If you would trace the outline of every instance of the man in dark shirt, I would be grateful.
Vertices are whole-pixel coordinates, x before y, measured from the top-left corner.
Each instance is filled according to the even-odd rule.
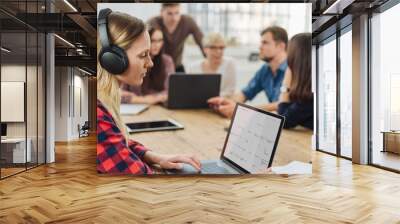
[[[259,49],[260,51],[260,58],[265,62],[250,81],[246,87],[236,94],[230,99],[219,97],[213,97],[207,101],[214,110],[226,117],[231,117],[237,101],[243,103],[248,100],[252,100],[259,92],[264,91],[269,101],[269,104],[260,105],[259,108],[268,111],[277,111],[279,102],[278,102],[285,73],[288,66],[287,63],[287,55],[286,50],[288,42],[288,36],[286,30],[277,26],[273,26],[265,29],[261,32],[261,41]]]
[[[159,27],[163,33],[164,37],[164,49],[165,53],[171,56],[175,64],[176,70],[178,72],[184,72],[184,67],[182,64],[182,56],[184,47],[184,43],[187,37],[192,34],[196,43],[200,48],[204,56],[203,48],[201,42],[202,42],[203,34],[194,20],[189,16],[181,14],[180,7],[179,3],[162,3],[161,14],[162,15],[151,18],[148,22],[151,26]]]

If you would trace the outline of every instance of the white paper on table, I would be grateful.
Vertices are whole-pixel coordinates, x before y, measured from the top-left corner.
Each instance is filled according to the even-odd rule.
[[[272,166],[271,168],[273,173],[280,174],[286,174],[290,175],[295,174],[312,174],[312,164],[308,163],[301,162],[297,161],[293,161],[288,164],[284,166],[275,166],[277,167]]]
[[[135,115],[140,113],[147,109],[150,106],[147,104],[121,104],[120,107],[120,114],[123,115]]]

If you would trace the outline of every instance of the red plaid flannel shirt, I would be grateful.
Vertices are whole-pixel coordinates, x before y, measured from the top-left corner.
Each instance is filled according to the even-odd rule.
[[[143,157],[147,149],[139,143],[129,139],[126,145],[125,137],[117,126],[111,115],[98,99],[97,101],[97,171],[100,173],[113,173],[136,174],[149,174],[153,173],[152,169],[143,161]]]

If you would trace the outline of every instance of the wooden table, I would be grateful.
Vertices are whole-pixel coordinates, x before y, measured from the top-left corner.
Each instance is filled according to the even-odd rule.
[[[230,120],[224,118],[208,109],[192,110],[168,110],[160,106],[153,106],[148,110],[136,116],[123,116],[124,122],[130,122],[159,120],[171,118],[184,125],[184,130],[151,132],[131,134],[131,138],[142,143],[149,148],[160,153],[171,154],[194,154],[200,159],[219,159],[224,143],[227,132],[223,128],[229,126]],[[281,135],[276,154],[274,159],[273,166],[285,165],[290,162],[295,160],[308,163],[311,162],[311,138],[312,132],[304,130],[284,130]]]

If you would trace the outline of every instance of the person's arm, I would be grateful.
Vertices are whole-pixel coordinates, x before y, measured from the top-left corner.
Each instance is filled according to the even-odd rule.
[[[97,112],[97,169],[99,173],[114,173],[137,174],[152,174],[152,169],[141,160],[148,149],[137,143],[127,145],[124,137],[120,130],[115,125],[111,116],[106,114],[98,107]]]
[[[258,108],[268,111],[277,111],[278,109],[278,105],[281,103],[285,102],[289,102],[289,92],[281,92],[279,98],[280,99],[276,102],[274,102],[263,105],[258,106]],[[282,82],[282,86],[286,86],[288,88],[290,87],[291,81],[291,72],[289,68],[288,68],[285,73],[285,74],[284,78]]]
[[[135,94],[140,92],[140,88],[138,87],[131,86],[127,84],[122,84],[120,87],[121,103],[125,104],[130,103],[131,103],[132,98],[136,96],[137,95]]]
[[[143,96],[136,95],[136,94],[129,91],[123,90],[121,90],[121,103],[126,104],[140,104],[138,103],[145,104],[156,104],[162,101],[162,99],[166,97],[165,96],[163,97],[162,94],[157,93],[155,94],[151,94]]]
[[[262,105],[256,106],[259,108],[266,111],[277,111],[279,103],[280,102],[272,102],[274,103],[270,103]]]
[[[291,72],[289,68],[287,68],[285,74],[284,78],[282,82],[282,86],[287,87],[289,91],[285,92],[281,92],[279,98],[279,102],[288,102],[290,101],[289,94],[290,89],[292,76]]]
[[[196,43],[199,47],[204,57],[206,57],[203,46],[202,45],[203,34],[202,32],[195,21],[190,17],[188,15],[187,19],[188,18],[190,29],[190,31],[193,36]]]
[[[149,164],[156,164],[160,166],[161,168],[166,169],[182,169],[182,163],[184,163],[188,164],[192,166],[197,170],[201,170],[201,162],[194,156],[188,156],[182,155],[172,156],[162,155],[152,151],[146,151],[144,155],[144,160]]]
[[[235,107],[237,102],[243,103],[247,100],[243,93],[239,92],[232,97],[230,98],[226,98],[219,96],[208,99],[207,102],[212,109],[225,117],[229,118],[232,117],[233,113]]]
[[[121,102],[122,104],[126,104],[131,103],[132,98],[136,96],[135,94],[129,91],[125,90],[121,88],[121,92],[120,90],[121,96]]]
[[[306,125],[309,123],[313,121],[313,101],[311,100],[310,102],[300,103],[293,103],[283,102],[279,104],[278,109],[278,114],[279,114],[285,117],[285,121],[284,128],[293,128],[298,125],[303,125],[308,128],[312,129],[312,125]]]
[[[301,119],[301,112],[298,107],[293,103],[283,102],[279,104],[278,109],[278,114],[279,114],[285,117],[284,129],[285,128],[293,128],[299,124]]]
[[[136,104],[140,103],[143,104],[156,104],[160,102],[162,102],[166,100],[166,93],[158,93],[150,94],[142,96],[136,94],[136,93],[141,91],[138,89],[140,88],[131,86],[125,84],[123,85],[122,85],[120,89],[121,97],[121,103],[126,104]]]
[[[247,99],[245,95],[244,96],[243,92],[239,92],[235,94],[229,99],[231,99],[236,102],[243,103],[247,101]]]
[[[265,72],[266,67],[264,64],[256,73],[245,88],[241,90],[242,96],[243,97],[243,95],[245,100],[243,102],[246,100],[252,100],[259,92],[263,90],[262,83],[262,77],[264,72]],[[236,98],[238,95],[239,94],[236,94]],[[244,99],[243,98],[239,98],[242,99]],[[236,101],[239,102],[241,101]]]

